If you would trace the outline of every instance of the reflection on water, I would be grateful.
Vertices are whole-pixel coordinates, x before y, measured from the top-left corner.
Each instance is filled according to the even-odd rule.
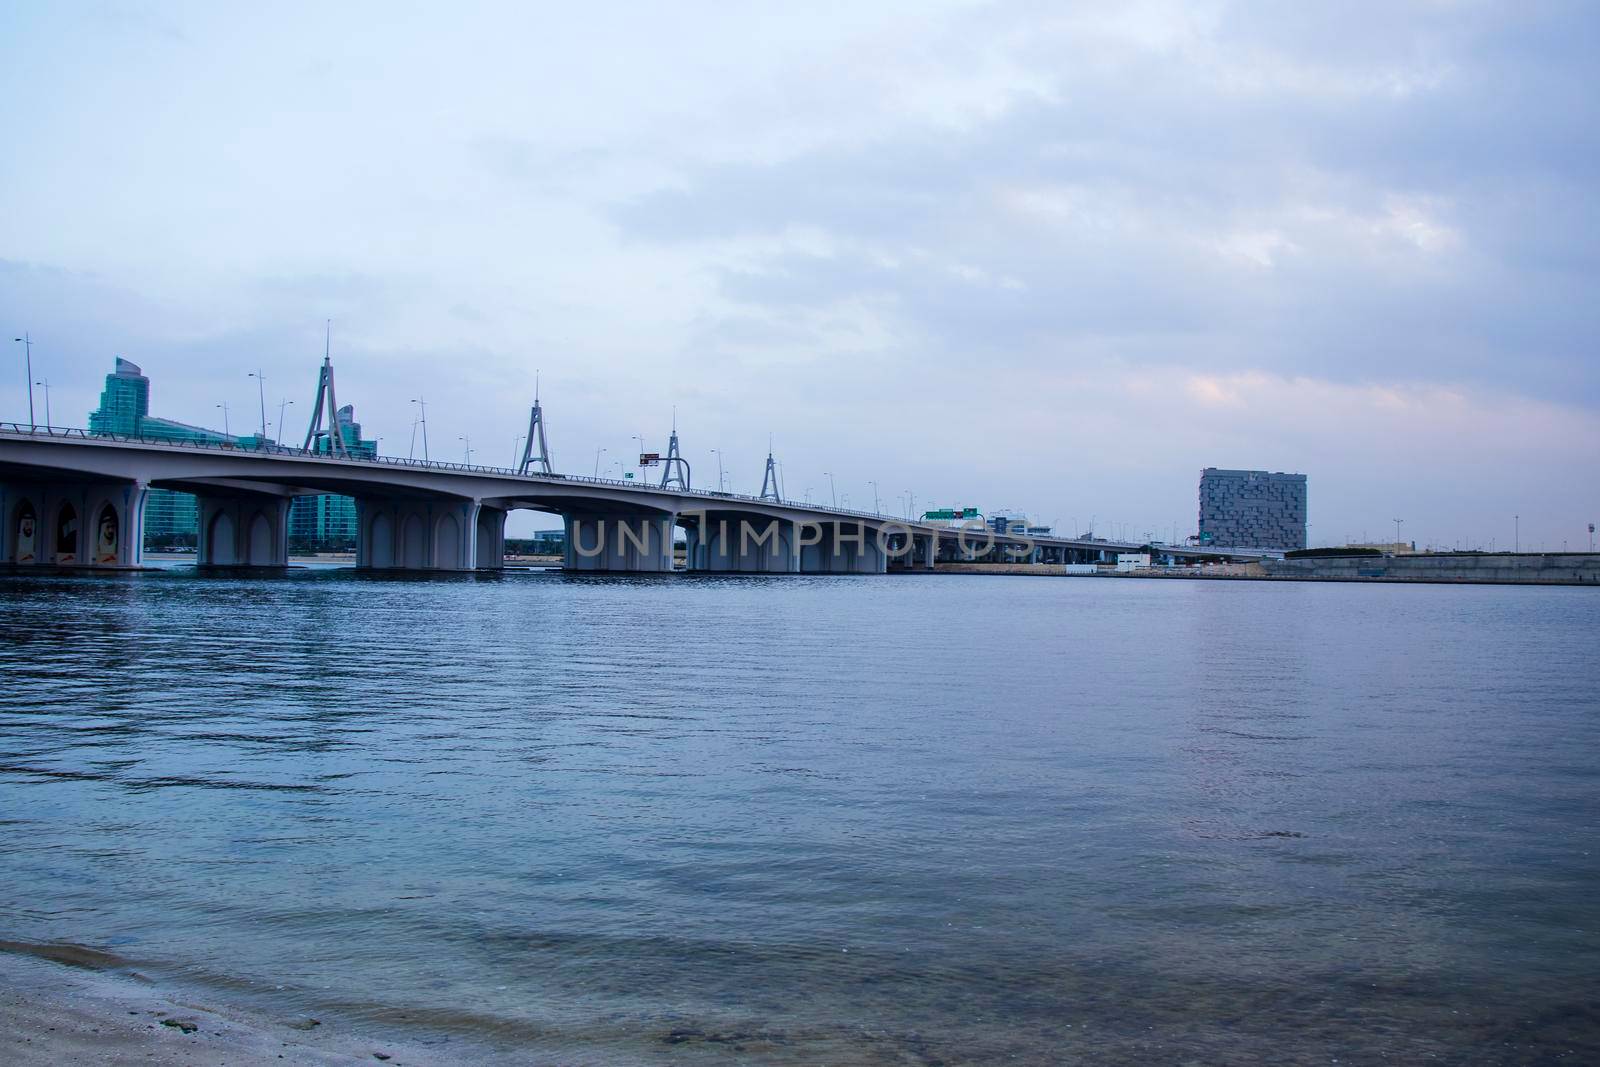
[[[279,1009],[593,1063],[749,1058],[886,1064],[1161,1060],[1596,1059],[1597,897],[1597,597],[1571,589],[1359,587],[977,577],[613,579],[538,574],[405,580],[323,571],[245,579],[162,575],[0,579],[0,940],[78,942],[173,982],[211,984]]]

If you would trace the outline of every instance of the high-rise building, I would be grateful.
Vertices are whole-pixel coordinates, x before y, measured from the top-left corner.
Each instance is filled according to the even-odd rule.
[[[149,379],[143,375],[139,366],[121,357],[116,357],[114,372],[106,377],[99,408],[89,414],[89,428],[92,433],[138,436],[140,422],[148,415],[149,397]]]
[[[235,438],[216,431],[149,416],[150,383],[139,366],[118,356],[113,373],[106,376],[99,408],[89,414],[89,432],[96,434],[188,441],[227,442],[249,446],[255,438]],[[152,488],[146,503],[145,528],[147,539],[162,542],[192,538],[198,533],[198,503],[192,494]]]
[[[1199,488],[1199,536],[1201,543],[1224,547],[1292,550],[1306,548],[1307,496],[1306,475],[1275,472],[1205,468],[1202,472]]]
[[[131,436],[168,440],[228,443],[249,447],[255,443],[255,437],[240,438],[216,431],[171,420],[156,418],[149,415],[150,382],[139,366],[118,356],[113,374],[107,375],[99,409],[89,414],[89,428],[92,433]]]

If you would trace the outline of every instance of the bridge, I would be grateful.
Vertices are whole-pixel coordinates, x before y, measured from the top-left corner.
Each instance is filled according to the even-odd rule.
[[[1144,547],[1135,543],[997,533],[977,523],[956,529],[879,514],[778,499],[776,491],[759,497],[676,486],[655,487],[610,479],[442,462],[310,451],[262,442],[251,448],[228,442],[157,439],[0,422],[0,564],[116,568],[143,566],[144,510],[148,492],[157,488],[193,493],[199,501],[198,563],[214,567],[287,567],[289,502],[298,495],[332,493],[353,497],[357,507],[356,565],[372,570],[471,571],[503,568],[505,518],[513,510],[528,509],[560,516],[566,527],[565,569],[602,572],[666,572],[674,569],[674,530],[684,529],[689,571],[731,573],[881,573],[891,569],[930,569],[940,560],[995,558],[1024,562],[1091,562]],[[1160,550],[1183,559],[1255,560],[1261,551],[1186,547]]]

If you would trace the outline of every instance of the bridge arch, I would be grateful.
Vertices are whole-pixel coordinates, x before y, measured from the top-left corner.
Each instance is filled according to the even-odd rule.
[[[263,512],[257,510],[250,519],[246,544],[246,563],[257,566],[270,565],[274,560],[274,540],[272,524]]]
[[[460,524],[454,514],[446,512],[435,521],[434,538],[433,567],[441,569],[454,569],[460,566],[461,550],[461,535]]]
[[[20,500],[13,511],[11,522],[11,561],[20,564],[38,563],[43,537],[39,525],[37,511],[29,499]]]
[[[70,502],[63,502],[57,510],[53,533],[53,554],[55,563],[78,563],[80,551],[81,531],[77,508]]]
[[[370,566],[376,568],[392,568],[395,562],[394,545],[394,527],[388,515],[382,511],[373,516],[369,525],[369,550],[367,556]]]
[[[475,535],[475,564],[478,569],[498,570],[504,567],[506,511],[489,505],[481,505],[478,510]]]
[[[206,554],[204,558],[206,563],[220,565],[231,565],[239,562],[236,547],[236,528],[233,520],[226,510],[219,510],[209,523],[206,532]]]
[[[421,517],[414,512],[405,517],[401,529],[400,565],[411,570],[418,570],[424,568],[427,562],[426,549],[426,529]]]
[[[119,562],[121,547],[121,523],[118,510],[112,502],[108,501],[101,505],[93,530],[93,543],[90,556],[92,562],[98,564],[114,564]]]

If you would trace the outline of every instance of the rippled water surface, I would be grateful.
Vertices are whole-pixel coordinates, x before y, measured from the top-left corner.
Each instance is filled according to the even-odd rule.
[[[403,581],[330,571],[224,580],[179,572],[103,578],[0,578],[0,938],[107,948],[164,981],[199,984],[270,1007],[419,1035],[449,1050],[516,1050],[558,1062],[1156,1062],[1593,1061],[1600,1059],[1600,694],[1600,598],[1592,590],[1324,585],[944,576],[625,580],[538,574]]]

